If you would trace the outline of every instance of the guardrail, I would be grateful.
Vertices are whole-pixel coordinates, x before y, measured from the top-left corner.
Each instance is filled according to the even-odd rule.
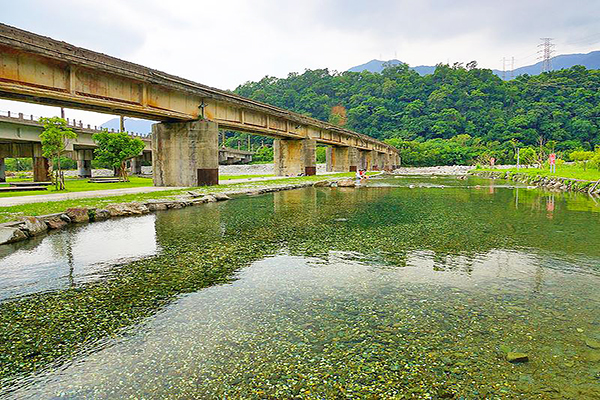
[[[0,117],[3,117],[13,119],[17,121],[27,121],[36,122],[41,124],[40,119],[44,117],[27,114],[21,113],[17,113],[9,111],[0,110]],[[66,118],[67,124],[71,127],[75,128],[91,130],[100,132],[106,129],[111,132],[115,132],[114,128],[109,129],[96,126],[93,126],[89,124],[84,125],[82,121],[73,119]],[[149,139],[151,134],[143,134],[136,132],[126,131],[131,136],[145,138]]]

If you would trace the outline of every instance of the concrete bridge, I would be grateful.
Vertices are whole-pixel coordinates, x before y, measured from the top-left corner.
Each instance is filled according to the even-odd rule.
[[[0,97],[8,99],[151,119],[163,122],[154,125],[152,137],[154,184],[160,186],[187,186],[210,185],[218,183],[218,134],[220,128],[274,137],[275,170],[278,175],[316,174],[315,148],[317,143],[329,145],[328,164],[331,171],[353,171],[358,168],[373,169],[388,169],[400,163],[396,148],[368,136],[308,117],[158,71],[2,24],[0,24]]]
[[[0,183],[6,180],[4,158],[33,158],[34,181],[47,181],[49,164],[47,160],[42,157],[41,142],[39,136],[44,127],[37,117],[25,115],[21,113],[9,113],[0,116]],[[92,138],[93,134],[103,131],[95,126],[85,125],[81,122],[67,120],[70,126],[78,135],[77,139],[70,140],[67,147],[67,156],[77,161],[78,167],[78,176],[83,177],[91,177],[91,162],[94,157],[93,151],[97,146]],[[219,150],[219,164],[225,165],[252,162],[253,152],[221,146]],[[140,155],[130,160],[131,173],[140,174],[143,161],[152,163],[152,141],[150,135],[142,135],[128,132],[130,136],[138,137],[145,143],[145,147]]]

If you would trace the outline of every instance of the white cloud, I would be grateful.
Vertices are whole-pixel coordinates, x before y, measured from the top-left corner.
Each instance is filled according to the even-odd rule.
[[[500,68],[502,57],[516,57],[516,67],[533,63],[540,37],[555,37],[559,53],[592,51],[597,48],[600,41],[596,18],[600,11],[600,1],[580,0],[567,3],[557,0],[506,0],[502,2],[483,0],[314,0],[293,1],[273,0],[168,1],[154,0],[105,0],[101,2],[89,0],[57,0],[50,3],[40,0],[21,0],[3,5],[2,22],[135,62],[222,89],[232,89],[248,80],[257,80],[266,75],[284,77],[290,72],[301,72],[306,68],[325,68],[343,70],[376,58],[390,59],[396,57],[412,65],[433,65],[439,62],[477,60],[482,67]],[[87,119],[94,125],[108,117],[69,111],[76,118]],[[0,102],[0,110],[8,107],[7,102]]]

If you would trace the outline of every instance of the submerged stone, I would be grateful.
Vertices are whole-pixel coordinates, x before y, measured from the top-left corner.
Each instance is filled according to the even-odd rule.
[[[511,363],[521,363],[528,362],[529,360],[528,355],[524,353],[514,352],[509,352],[506,357],[507,361]]]
[[[586,338],[585,340],[585,344],[589,347],[593,349],[600,349],[600,341],[592,338]]]

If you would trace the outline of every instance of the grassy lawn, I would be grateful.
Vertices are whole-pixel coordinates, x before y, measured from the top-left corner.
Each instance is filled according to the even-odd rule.
[[[88,183],[88,178],[65,178],[66,191],[62,191],[59,193],[74,192],[89,191],[109,189],[113,189],[152,186],[152,178],[143,178],[132,176],[130,178],[130,182],[108,183]],[[12,197],[33,195],[55,193],[56,191],[54,186],[48,186],[48,190],[21,192],[14,192],[0,193],[0,197]],[[8,182],[23,182],[28,180],[16,178],[9,178]]]
[[[333,177],[353,177],[355,173],[339,173],[335,174],[269,180],[256,182],[249,182],[233,184],[221,184],[217,186],[203,187],[187,189],[180,189],[148,193],[131,194],[127,195],[80,199],[49,202],[42,202],[6,207],[0,207],[0,223],[17,220],[20,216],[35,216],[62,212],[71,207],[102,207],[112,203],[117,203],[137,201],[146,201],[152,199],[162,199],[184,194],[189,190],[193,190],[202,193],[213,193],[244,189],[259,188],[267,186],[276,185],[292,184],[306,182],[314,182]],[[371,175],[377,173],[368,173]]]
[[[108,183],[88,183],[88,178],[65,178],[66,190],[59,193],[89,191],[109,189],[114,189],[140,187],[147,187],[153,185],[152,178],[145,178],[130,176],[130,182]],[[23,192],[14,192],[0,193],[0,197],[17,197],[53,193],[57,192],[54,186],[48,186],[48,190],[31,191]],[[274,175],[265,174],[261,175],[221,175],[218,179],[225,181],[235,179],[244,179],[275,176]],[[7,182],[22,182],[31,181],[31,179],[15,178],[8,178]],[[0,186],[8,186],[8,183],[4,184],[0,184]]]
[[[491,169],[486,168],[481,170],[488,171],[506,171],[523,173],[531,176],[535,176],[539,175],[544,176],[555,176],[559,177],[577,179],[591,181],[596,181],[600,180],[600,170],[588,167],[586,171],[581,167],[577,165],[562,165],[556,167],[556,173],[552,173],[549,169],[527,168],[521,168],[518,170],[515,168],[507,170]]]

